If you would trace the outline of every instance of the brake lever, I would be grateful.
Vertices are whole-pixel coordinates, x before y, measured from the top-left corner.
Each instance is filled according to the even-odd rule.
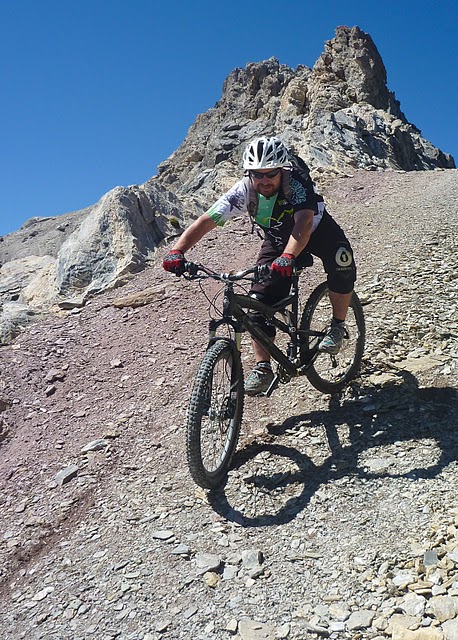
[[[266,281],[270,276],[270,272],[271,270],[269,265],[259,265],[258,267],[257,265],[257,270],[255,276],[255,281],[261,283]]]
[[[183,274],[181,275],[187,279],[191,279],[197,276],[199,267],[200,266],[195,263],[191,262],[186,262],[185,265],[185,270]]]

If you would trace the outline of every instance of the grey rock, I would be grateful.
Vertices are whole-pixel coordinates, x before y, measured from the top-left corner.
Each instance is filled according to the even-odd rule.
[[[447,553],[447,555],[458,567],[458,545],[452,549],[452,550]]]
[[[185,544],[181,544],[171,550],[172,555],[189,555],[190,553],[190,547]]]
[[[64,243],[59,250],[56,261],[56,280],[60,295],[91,293],[98,292],[113,284],[119,278],[129,273],[134,273],[144,268],[148,259],[168,234],[174,233],[166,213],[175,212],[178,226],[182,218],[177,206],[171,208],[168,201],[163,198],[163,189],[149,185],[147,190],[140,187],[132,188],[118,187],[106,194],[93,208],[91,213]],[[156,207],[163,203],[163,211],[159,216]]]
[[[351,613],[347,606],[343,604],[339,603],[334,603],[329,606],[329,612],[332,617],[338,621],[343,621],[347,620]]]
[[[442,622],[442,629],[444,633],[445,640],[458,640],[458,617]]]
[[[83,447],[82,446],[81,453],[83,454],[95,451],[98,451],[106,448],[109,446],[109,442],[105,439],[99,439],[92,441]]]
[[[62,381],[65,377],[65,372],[61,370],[57,369],[50,369],[45,377],[45,382],[50,383],[52,383],[56,381]]]
[[[163,633],[171,626],[172,622],[170,619],[161,619],[156,622],[155,627],[156,631],[160,633]]]
[[[261,550],[257,549],[250,549],[244,550],[241,553],[242,564],[244,568],[249,569],[256,569],[262,564],[263,560],[263,554]]]
[[[226,580],[231,580],[237,577],[239,569],[237,566],[231,565],[226,565],[224,566],[223,575],[223,579]]]
[[[276,627],[275,632],[275,637],[279,640],[285,640],[289,637],[290,633],[290,624],[286,623]]]
[[[109,192],[96,204],[80,212],[67,214],[69,222],[64,234],[56,228],[62,228],[62,218],[32,219],[18,231],[8,235],[0,245],[0,304],[0,338],[1,344],[9,344],[23,325],[28,323],[38,312],[51,310],[54,304],[65,310],[77,310],[85,304],[87,297],[123,281],[131,275],[143,269],[165,239],[177,235],[184,226],[183,210],[177,198],[162,185],[152,182],[127,188],[118,187]],[[188,215],[194,213],[195,207],[189,204]]]
[[[61,486],[69,482],[77,476],[79,470],[77,465],[72,464],[60,471],[56,474],[54,479],[57,484]]]
[[[427,611],[432,613],[441,623],[452,619],[458,614],[458,597],[444,595],[442,596],[434,596],[429,599]]]
[[[9,344],[20,332],[21,328],[30,323],[36,316],[37,312],[32,309],[27,305],[16,302],[5,302],[0,305],[0,344]]]
[[[198,612],[198,607],[193,605],[194,606],[189,607],[183,614],[186,619],[190,619],[193,616]]]
[[[346,625],[349,630],[354,631],[364,629],[366,629],[370,627],[375,617],[375,613],[373,611],[365,610],[358,610],[353,612],[352,612],[346,622]]]
[[[222,561],[220,557],[215,554],[205,553],[200,553],[195,556],[195,563],[199,573],[213,572],[217,571],[221,567]]]
[[[151,533],[152,538],[154,539],[166,541],[169,540],[174,537],[174,535],[173,531],[169,530],[156,530]]]
[[[423,562],[424,562],[425,567],[433,567],[437,565],[438,561],[437,551],[435,550],[427,550],[424,554]]]
[[[231,618],[233,619],[230,619],[226,626],[226,631],[227,631],[232,634],[238,633],[237,632],[238,626],[238,622],[235,618]]]
[[[70,310],[79,309],[84,307],[86,301],[84,296],[77,296],[62,300],[58,300],[58,307],[63,310]]]
[[[405,595],[401,600],[398,607],[408,615],[413,616],[422,616],[425,610],[426,602],[426,598],[420,595],[411,592]]]
[[[312,622],[309,622],[305,624],[307,631],[316,635],[320,637],[329,637],[331,632],[328,628]]]
[[[259,622],[248,618],[242,618],[239,622],[238,627],[238,631],[242,640],[275,640],[275,630],[271,624]]]

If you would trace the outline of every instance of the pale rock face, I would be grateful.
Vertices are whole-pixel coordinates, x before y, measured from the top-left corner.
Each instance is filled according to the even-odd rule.
[[[56,263],[56,277],[58,290],[62,296],[74,292],[95,293],[116,282],[119,277],[142,270],[147,262],[167,234],[172,234],[173,228],[169,219],[157,213],[153,199],[140,189],[118,187],[106,194],[80,226],[66,241],[59,250]],[[180,226],[181,217],[177,212],[177,222]]]
[[[387,169],[416,170],[455,167],[454,159],[424,139],[418,129],[407,121],[394,95],[387,87],[386,69],[371,37],[358,28],[337,27],[335,38],[325,43],[325,50],[312,68],[300,64],[294,71],[274,58],[233,70],[224,82],[221,98],[213,108],[198,116],[180,147],[158,167],[158,174],[140,186],[118,187],[104,195],[98,203],[81,211],[50,218],[32,218],[18,231],[0,239],[0,302],[5,313],[5,303],[26,304],[31,312],[58,304],[62,309],[70,300],[78,300],[79,307],[91,295],[112,286],[128,275],[142,270],[162,244],[180,234],[190,220],[205,210],[242,175],[241,158],[246,144],[257,135],[278,135],[307,161],[314,176],[323,172],[344,173],[353,169]],[[30,316],[22,310],[15,315],[27,322]],[[10,308],[8,326],[12,326]],[[2,336],[12,335],[9,329]]]
[[[55,260],[52,256],[38,256],[32,255],[30,256],[9,261],[3,265],[0,274],[0,292],[3,298],[13,301],[17,301],[21,303],[28,304],[34,301],[38,306],[53,299],[58,292],[50,276],[54,270]]]
[[[164,239],[179,234],[185,225],[178,200],[161,185],[147,184],[126,188],[118,187],[109,192],[95,205],[89,209],[53,219],[47,218],[32,221],[4,239],[3,255],[6,259],[0,271],[0,294],[3,304],[0,308],[0,343],[5,344],[11,341],[17,334],[21,326],[29,322],[34,313],[51,309],[57,304],[62,308],[66,300],[80,300],[82,305],[87,297],[116,284],[121,278],[142,270]],[[34,254],[16,259],[8,259],[12,255],[20,255],[26,243]],[[59,225],[62,231],[56,230]]]

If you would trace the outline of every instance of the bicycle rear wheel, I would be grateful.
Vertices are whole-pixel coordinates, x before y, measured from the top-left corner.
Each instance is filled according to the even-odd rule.
[[[365,322],[362,306],[357,296],[354,292],[352,298],[345,323],[347,328],[347,332],[340,350],[336,356],[320,352],[306,373],[307,378],[316,389],[324,393],[332,394],[341,391],[348,382],[355,377],[360,367],[364,350],[365,334]],[[307,302],[301,319],[300,330],[324,333],[329,326],[332,315],[332,307],[329,299],[327,283],[323,282],[313,291]],[[306,364],[322,337],[305,334],[301,347],[301,358],[302,364]]]
[[[191,394],[187,415],[187,455],[189,470],[194,481],[203,488],[210,489],[219,485],[226,475],[238,441],[243,411],[244,392],[243,373],[240,355],[234,343],[227,340],[217,340],[207,351],[199,367]]]

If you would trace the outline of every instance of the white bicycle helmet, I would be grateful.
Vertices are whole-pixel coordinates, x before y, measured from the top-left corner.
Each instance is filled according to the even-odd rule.
[[[250,142],[246,148],[243,155],[243,169],[248,170],[266,169],[282,167],[288,164],[288,150],[281,140],[276,137],[260,137]]]

